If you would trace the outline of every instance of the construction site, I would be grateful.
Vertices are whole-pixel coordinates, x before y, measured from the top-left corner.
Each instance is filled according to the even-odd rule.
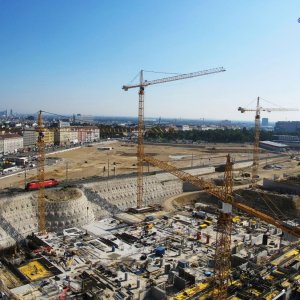
[[[144,144],[144,90],[152,85],[222,72],[223,68],[207,70],[149,81],[144,80],[141,70],[139,84],[123,86],[123,90],[138,89],[139,108],[137,141],[127,142],[111,140],[58,153],[45,154],[42,111],[38,112],[38,146],[37,169],[1,178],[0,211],[0,288],[2,299],[170,299],[174,300],[195,299],[292,299],[300,299],[300,166],[293,153],[280,153],[259,149],[260,111],[293,110],[260,107],[259,97],[255,109],[238,108],[242,112],[255,111],[255,139],[253,144],[238,144],[166,145]],[[55,178],[60,184],[47,189],[44,183],[50,178]],[[28,188],[28,182],[34,183],[33,188]],[[47,165],[49,158],[56,163]]]

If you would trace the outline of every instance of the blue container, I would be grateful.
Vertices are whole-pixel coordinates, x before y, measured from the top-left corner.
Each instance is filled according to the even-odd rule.
[[[161,256],[165,254],[165,248],[162,246],[160,246],[156,248],[155,253],[156,256]]]

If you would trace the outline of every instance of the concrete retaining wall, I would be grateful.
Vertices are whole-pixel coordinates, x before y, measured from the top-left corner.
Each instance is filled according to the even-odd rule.
[[[85,196],[80,190],[81,195],[79,198],[71,200],[65,201],[50,201],[46,200],[46,227],[48,231],[52,231],[59,232],[68,227],[81,226],[93,221],[95,219],[94,214],[92,209],[90,209],[90,204]]]
[[[37,210],[37,206],[32,193],[26,193],[16,196],[12,196],[0,199],[0,223],[3,230],[5,234],[1,234],[2,229],[0,232],[0,249],[5,248],[14,244],[16,240],[21,240],[25,237],[32,232],[36,232],[38,228]]]
[[[96,192],[104,199],[117,207],[122,210],[132,207],[136,206],[136,200],[137,180],[134,178],[124,179],[113,179],[96,183],[92,183],[84,184],[84,186],[91,189]],[[159,181],[155,175],[144,177],[144,199],[145,205],[160,204],[164,200],[175,195],[182,193],[182,184],[179,180],[163,181]]]
[[[300,186],[294,185],[287,182],[274,181],[269,179],[264,178],[263,181],[263,187],[266,189],[274,191],[292,194],[296,195],[300,195]]]
[[[27,235],[38,231],[37,192],[28,192],[21,195],[4,197],[0,198],[0,250],[14,245],[16,241],[23,240]],[[61,231],[65,228],[87,224],[95,219],[93,209],[89,209],[87,214],[87,207],[91,206],[84,195],[75,200],[51,202],[46,200],[46,229],[49,231]]]
[[[66,228],[84,225],[92,221],[116,212],[117,213],[131,207],[136,207],[136,198],[137,182],[135,178],[124,178],[122,179],[112,179],[105,181],[84,184],[82,195],[78,199],[63,201],[50,201],[46,200],[46,227],[48,231],[54,231],[59,232]],[[6,248],[15,244],[15,242],[23,239],[30,234],[38,231],[38,224],[37,201],[38,191],[33,192],[28,192],[16,195],[4,196],[0,198],[0,249]],[[166,199],[182,193],[182,182],[177,179],[165,180],[156,175],[144,176],[144,197],[145,205],[160,204]]]

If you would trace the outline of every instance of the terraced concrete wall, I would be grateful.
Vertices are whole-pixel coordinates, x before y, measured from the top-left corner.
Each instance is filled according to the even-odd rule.
[[[93,221],[95,219],[93,209],[90,209],[90,204],[85,195],[80,191],[81,196],[79,198],[65,201],[66,200],[58,201],[46,201],[46,227],[48,231],[52,231],[59,232],[66,228],[77,226],[81,226]]]
[[[14,195],[0,199],[0,241],[0,249],[8,247],[14,245],[16,240],[21,240],[25,237],[32,232],[36,232],[38,228],[37,210],[36,201],[32,193],[23,193],[25,194],[14,196]]]
[[[94,191],[104,200],[116,206],[118,209],[123,210],[127,209],[127,208],[136,206],[136,200],[137,180],[134,178],[127,178],[125,179],[113,179],[101,182],[84,184],[85,187],[90,189]],[[182,193],[182,183],[178,180],[167,180],[165,181],[157,179],[159,178],[155,175],[144,177],[144,199],[145,205],[160,204],[164,200],[175,195]]]
[[[50,231],[60,231],[69,227],[80,226],[102,217],[125,210],[125,209],[136,206],[136,195],[137,183],[135,178],[126,178],[122,179],[113,179],[100,182],[84,184],[82,196],[74,200],[52,202],[46,201],[46,228]],[[33,232],[38,232],[37,192],[28,192],[21,194],[0,197],[0,250],[14,245],[16,241],[20,241]],[[164,200],[175,195],[182,193],[182,182],[176,179],[164,178],[160,176],[152,175],[144,177],[144,197],[145,205],[160,204]]]
[[[0,198],[0,250],[7,248],[15,244],[16,241],[23,240],[27,235],[38,231],[37,195],[37,191],[30,193],[25,193],[21,195],[13,196],[15,195]],[[91,204],[81,192],[81,196],[77,199],[65,201],[59,201],[51,202],[46,200],[46,229],[49,231],[54,231],[59,232],[66,228],[71,227],[84,225],[94,220],[95,218]]]

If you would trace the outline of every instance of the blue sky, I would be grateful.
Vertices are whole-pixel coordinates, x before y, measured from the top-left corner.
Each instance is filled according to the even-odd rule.
[[[222,66],[228,71],[218,74],[154,86],[146,88],[145,105],[145,116],[152,117],[239,119],[254,119],[251,113],[241,115],[237,110],[237,106],[255,106],[255,98],[259,96],[282,107],[300,107],[300,87],[299,83],[300,57],[300,1],[254,0],[233,1],[169,0],[142,1],[138,0],[25,0],[0,0],[0,110],[8,108],[20,112],[35,112],[41,109],[58,113],[79,113],[83,114],[137,116],[138,90],[122,91],[121,86],[128,83],[141,69],[169,72],[184,73]],[[262,114],[272,120],[300,120],[300,112],[275,112]],[[163,74],[145,73],[145,79],[161,78]],[[273,106],[262,102],[267,107]]]

